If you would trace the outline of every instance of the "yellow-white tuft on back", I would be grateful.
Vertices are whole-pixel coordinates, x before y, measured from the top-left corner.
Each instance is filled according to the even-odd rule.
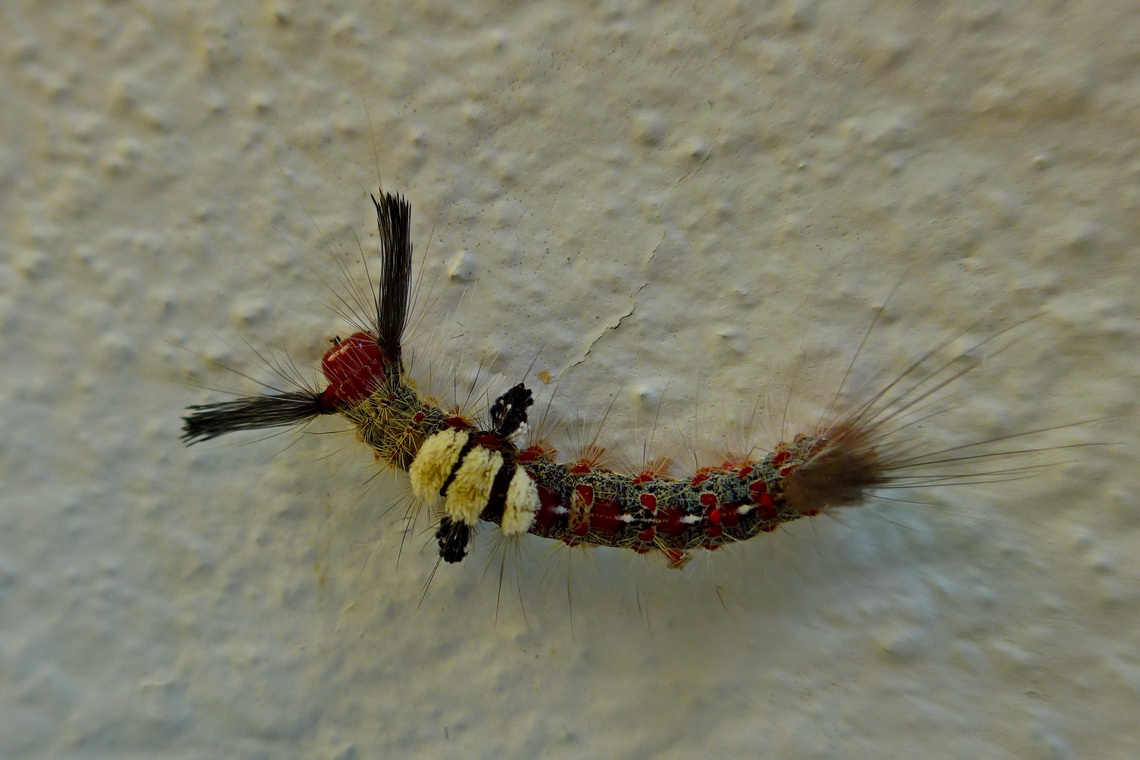
[[[434,434],[423,443],[408,470],[413,493],[416,497],[433,503],[451,473],[470,435],[467,431],[448,428]]]
[[[465,455],[451,483],[447,486],[444,510],[445,514],[454,520],[471,526],[478,522],[479,516],[488,503],[496,475],[505,462],[501,453],[477,445]]]
[[[503,535],[516,535],[526,533],[533,523],[535,514],[539,506],[539,497],[532,475],[520,466],[515,472],[509,484],[505,500],[503,516],[500,525]]]

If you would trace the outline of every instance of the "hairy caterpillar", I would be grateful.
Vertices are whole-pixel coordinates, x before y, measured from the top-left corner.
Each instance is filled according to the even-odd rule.
[[[776,530],[780,525],[835,509],[865,503],[877,489],[894,485],[1009,476],[1023,469],[976,470],[978,462],[1025,453],[1029,450],[980,451],[981,443],[929,451],[910,449],[893,436],[913,423],[902,419],[970,369],[948,361],[929,370],[924,363],[945,344],[920,359],[863,405],[821,421],[818,426],[779,443],[762,456],[729,455],[717,466],[704,467],[687,477],[671,477],[665,464],[656,462],[635,473],[619,473],[602,466],[602,449],[588,448],[574,461],[558,462],[554,448],[541,439],[523,444],[516,440],[533,402],[531,390],[518,383],[499,396],[482,422],[455,411],[448,411],[420,391],[404,365],[402,340],[407,325],[412,274],[411,209],[404,197],[380,191],[373,199],[380,233],[382,269],[369,328],[335,340],[320,362],[327,386],[321,391],[303,389],[190,407],[181,438],[189,445],[233,432],[299,424],[321,415],[340,415],[354,425],[358,435],[385,464],[408,472],[414,496],[437,506],[436,538],[441,559],[452,564],[463,560],[478,522],[494,523],[507,536],[529,533],[573,546],[606,546],[662,555],[669,567],[680,568],[699,550],[713,550]]]

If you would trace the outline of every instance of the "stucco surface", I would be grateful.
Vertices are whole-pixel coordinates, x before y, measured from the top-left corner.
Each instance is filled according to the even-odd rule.
[[[1140,15],[1132,2],[927,2],[331,3],[5,2],[0,10],[0,322],[5,366],[0,385],[0,756],[7,758],[869,758],[1132,758],[1140,754],[1140,512],[1136,389],[1140,380]],[[793,427],[830,399],[879,307],[888,304],[853,366],[850,386],[869,393],[943,340],[961,348],[1031,316],[1003,350],[946,390],[943,414],[922,427],[933,447],[1091,419],[1098,421],[1033,437],[1026,445],[1048,449],[1029,479],[892,493],[897,500],[805,523],[671,572],[648,560],[527,543],[502,548],[488,531],[466,564],[437,569],[425,519],[406,532],[406,481],[378,474],[366,451],[333,421],[296,433],[181,447],[183,407],[274,379],[258,356],[310,368],[343,322],[336,313],[343,277],[364,282],[361,254],[377,246],[368,193],[378,182],[410,197],[422,278],[409,342],[417,375],[447,398],[489,392],[545,369],[568,451],[599,433],[621,463],[642,461],[644,443],[679,462],[778,437],[786,406]]]

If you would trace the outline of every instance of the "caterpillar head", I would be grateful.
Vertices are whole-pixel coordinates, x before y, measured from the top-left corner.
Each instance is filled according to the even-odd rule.
[[[335,338],[332,346],[322,358],[321,369],[329,384],[322,394],[322,403],[329,409],[359,404],[370,396],[384,381],[388,376],[399,370],[389,353],[381,348],[375,336],[367,332],[357,332],[345,339]]]
[[[189,445],[233,432],[303,424],[318,416],[335,414],[346,408],[360,404],[391,376],[401,372],[401,342],[408,315],[411,272],[410,204],[401,196],[381,191],[379,198],[373,196],[381,244],[381,277],[375,288],[376,310],[374,318],[368,316],[374,330],[354,333],[344,340],[336,339],[322,359],[322,371],[329,384],[322,392],[298,383],[292,389],[271,394],[240,396],[228,401],[191,406],[184,420],[182,440]]]

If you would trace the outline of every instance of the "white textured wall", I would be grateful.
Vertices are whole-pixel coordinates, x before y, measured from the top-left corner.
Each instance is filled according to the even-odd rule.
[[[687,3],[45,3],[10,0],[0,8],[0,327],[3,343],[0,515],[0,756],[7,758],[604,758],[1134,758],[1139,752],[1140,479],[1136,477],[1140,199],[1140,14],[1133,0]],[[411,199],[426,283],[412,345],[428,349],[439,387],[483,364],[514,381],[532,364],[562,378],[554,408],[592,420],[619,394],[603,434],[636,456],[663,393],[655,437],[667,454],[740,428],[719,408],[787,397],[787,374],[798,371],[795,398],[826,398],[891,284],[904,279],[856,374],[890,376],[917,353],[981,320],[974,336],[1037,313],[1014,347],[951,389],[956,411],[928,427],[934,444],[1101,416],[1104,422],[1035,439],[1038,446],[1105,440],[1117,446],[1053,453],[1054,466],[1028,481],[904,494],[935,506],[883,504],[780,532],[679,574],[598,552],[583,556],[527,542],[498,594],[499,552],[488,541],[464,566],[440,568],[421,605],[434,554],[423,524],[401,544],[402,480],[379,477],[351,435],[293,436],[183,448],[177,440],[183,406],[221,397],[183,382],[256,390],[209,359],[268,380],[248,345],[311,366],[341,322],[329,311],[341,263],[361,275],[353,234],[372,252],[376,239],[366,195],[379,175]]]

